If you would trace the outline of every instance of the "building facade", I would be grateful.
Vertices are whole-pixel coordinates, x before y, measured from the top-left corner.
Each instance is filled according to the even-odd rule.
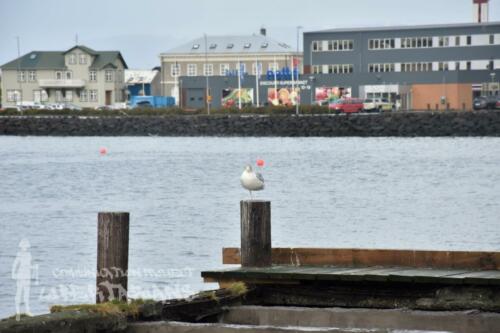
[[[127,87],[127,100],[134,96],[161,96],[161,81],[160,68],[156,68],[152,70],[125,70],[125,80]]]
[[[71,103],[86,108],[90,108],[124,102],[126,85],[124,81],[124,71],[128,67],[119,51],[96,51],[81,45],[77,45],[66,51],[33,51],[0,67],[3,74],[2,86],[4,107],[14,107],[19,103],[30,102],[42,104],[57,103]]]
[[[481,88],[485,83],[500,79],[500,22],[484,23],[414,26],[409,26],[312,31],[304,33],[304,75],[313,87],[311,93],[314,101],[320,103],[331,94],[336,95],[340,91],[353,97],[370,98],[382,97],[390,99],[402,109],[440,110],[449,109],[471,109],[473,97],[481,93]]]
[[[193,100],[187,97],[189,88],[186,83],[208,78],[210,87],[210,81],[221,82],[226,78],[239,76],[240,71],[244,76],[260,74],[265,75],[269,69],[273,71],[285,67],[291,67],[293,61],[298,68],[302,61],[302,55],[288,45],[271,39],[266,36],[266,30],[262,29],[260,35],[240,36],[212,36],[202,37],[161,54],[160,56],[162,67],[162,83],[163,95],[175,97],[177,104],[194,108],[206,106],[206,92],[197,91]],[[210,89],[210,95],[217,96],[221,92]],[[214,106],[218,105],[218,97],[213,97]]]

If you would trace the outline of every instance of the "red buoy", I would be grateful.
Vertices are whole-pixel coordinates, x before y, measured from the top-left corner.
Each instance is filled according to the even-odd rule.
[[[99,149],[99,153],[102,155],[106,155],[107,153],[107,149],[106,147],[102,147]]]
[[[257,163],[257,166],[262,167],[263,167],[265,163],[264,164],[264,160],[260,159],[258,159],[256,163]]]

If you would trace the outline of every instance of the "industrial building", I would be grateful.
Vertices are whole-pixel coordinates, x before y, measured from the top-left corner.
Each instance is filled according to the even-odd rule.
[[[334,29],[319,31],[311,31],[304,33],[304,72],[313,87],[315,101],[320,103],[332,95],[332,91],[363,98],[386,98],[392,101],[401,109],[436,110],[454,110],[471,109],[473,97],[486,93],[498,94],[498,79],[500,79],[500,22],[488,22],[488,0],[473,0],[475,22],[462,24],[448,24],[417,26],[403,26],[368,28]]]

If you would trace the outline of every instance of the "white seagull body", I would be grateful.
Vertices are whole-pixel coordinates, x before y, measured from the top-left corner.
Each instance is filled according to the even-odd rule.
[[[252,196],[252,191],[259,191],[264,189],[265,185],[263,176],[259,173],[257,173],[253,171],[251,166],[246,166],[240,178],[242,187],[249,191],[250,193],[251,198]]]

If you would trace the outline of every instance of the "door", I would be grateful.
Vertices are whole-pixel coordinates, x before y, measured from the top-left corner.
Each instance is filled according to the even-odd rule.
[[[186,89],[186,105],[184,105],[188,108],[197,109],[206,107],[205,106],[205,89],[200,88],[202,89]]]
[[[105,91],[105,105],[111,105],[112,97],[112,91]]]

